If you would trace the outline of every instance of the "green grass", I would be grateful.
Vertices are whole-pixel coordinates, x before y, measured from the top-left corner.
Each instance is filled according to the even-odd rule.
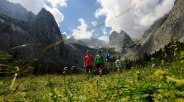
[[[101,77],[97,76],[92,77],[87,75],[71,75],[67,76],[59,75],[54,75],[34,76],[32,75],[24,77],[19,76],[16,81],[14,86],[14,90],[10,90],[10,85],[13,77],[1,77],[0,82],[0,102],[13,102],[11,101],[20,102],[74,102],[72,101],[85,102],[103,101],[110,102],[153,102],[151,101],[158,102],[184,102],[184,84],[182,79],[184,79],[184,65],[177,64],[172,66],[170,65],[166,65],[162,67],[161,66],[156,68],[149,67],[138,69],[134,68],[130,70],[124,70],[122,74],[117,73],[105,75]]]

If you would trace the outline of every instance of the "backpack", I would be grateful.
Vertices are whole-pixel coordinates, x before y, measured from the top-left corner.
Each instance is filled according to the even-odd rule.
[[[106,57],[107,61],[109,62],[113,62],[113,58],[112,54],[108,53],[107,52]]]

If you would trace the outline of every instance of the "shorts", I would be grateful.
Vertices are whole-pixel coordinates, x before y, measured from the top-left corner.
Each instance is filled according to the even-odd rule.
[[[86,72],[91,72],[92,70],[92,66],[86,66]]]
[[[97,66],[96,67],[99,69],[99,68],[103,68],[103,63],[99,63],[95,65]]]
[[[114,72],[115,70],[115,63],[113,62],[108,62],[107,65],[108,65],[108,69],[110,72]]]

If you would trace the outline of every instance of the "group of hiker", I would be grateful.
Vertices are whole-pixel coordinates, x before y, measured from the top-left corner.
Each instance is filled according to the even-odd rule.
[[[97,74],[101,76],[103,71],[105,71],[105,69],[110,73],[116,71],[122,72],[123,66],[123,60],[122,62],[120,54],[117,58],[114,58],[113,54],[111,50],[112,49],[108,49],[108,51],[106,55],[105,56],[103,55],[101,50],[98,50],[97,52],[97,56],[96,54],[95,59],[92,55],[90,50],[87,50],[87,53],[85,57],[84,58],[84,66],[86,69],[86,74],[88,74],[92,73],[92,72],[94,69],[95,66],[97,71]]]

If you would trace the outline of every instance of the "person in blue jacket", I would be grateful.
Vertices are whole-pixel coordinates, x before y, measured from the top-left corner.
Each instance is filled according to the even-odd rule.
[[[113,72],[114,70],[114,61],[112,52],[110,48],[109,47],[108,52],[106,55],[106,59],[108,67],[109,72]]]

